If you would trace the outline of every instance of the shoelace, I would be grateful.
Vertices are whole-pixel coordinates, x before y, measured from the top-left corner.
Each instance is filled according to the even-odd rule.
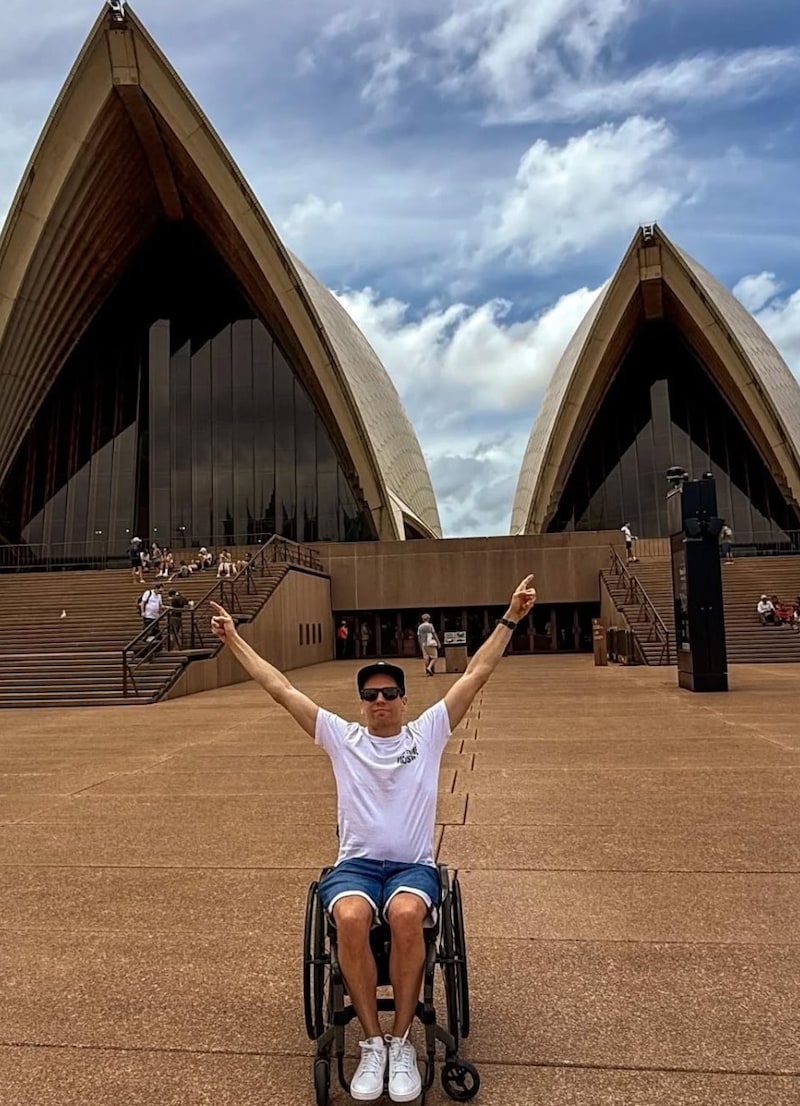
[[[361,1060],[360,1067],[363,1073],[372,1075],[377,1073],[383,1066],[383,1058],[384,1050],[382,1046],[377,1046],[365,1041],[360,1041],[359,1045],[361,1049]]]
[[[408,1032],[400,1040],[394,1039],[391,1041],[390,1048],[393,1067],[396,1073],[407,1075],[411,1075],[412,1068],[416,1060],[416,1054],[412,1044],[407,1040]]]

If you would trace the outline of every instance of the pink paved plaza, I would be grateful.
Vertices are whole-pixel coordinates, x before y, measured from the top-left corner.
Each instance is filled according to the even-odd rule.
[[[474,1030],[462,1053],[480,1066],[484,1106],[795,1106],[800,1099],[800,736],[794,666],[736,666],[727,697],[678,692],[673,668],[595,669],[589,657],[506,659],[452,740],[440,775],[439,857],[461,871],[469,949]],[[5,1106],[253,1106],[312,1103],[311,1050],[301,1019],[301,939],[306,886],[336,853],[334,786],[326,757],[258,688],[244,685],[149,707],[0,713],[0,856],[3,1003],[0,1007],[0,1105]],[[345,662],[298,671],[293,679],[327,708],[355,717],[354,665]],[[422,678],[410,665],[410,713],[416,714],[440,696],[453,677]],[[437,1082],[429,1103],[446,1102]]]

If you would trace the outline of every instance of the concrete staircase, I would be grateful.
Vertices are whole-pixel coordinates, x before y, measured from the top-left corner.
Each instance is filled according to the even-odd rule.
[[[123,694],[122,649],[143,629],[135,601],[156,580],[150,572],[144,586],[133,582],[129,569],[100,571],[12,573],[0,574],[0,707],[112,705],[129,702],[142,704],[161,697],[188,663],[196,656],[208,656],[216,647],[216,640],[207,632],[203,648],[163,651],[136,669],[137,696],[126,699]],[[246,621],[258,611],[288,570],[286,564],[277,562],[266,566],[264,576],[253,573],[253,592],[245,595],[243,586],[237,589],[240,607],[235,614]],[[217,582],[213,570],[170,581],[162,581],[165,595],[173,587],[197,604]]]
[[[783,627],[763,626],[758,622],[755,607],[761,593],[776,594],[783,600],[791,600],[800,593],[800,556],[741,558],[722,569],[728,663],[800,663],[800,634]],[[630,569],[646,591],[669,631],[674,663],[674,614],[670,560],[665,557],[643,559]]]
[[[604,570],[600,575],[618,611],[623,615],[628,627],[633,631],[642,660],[648,665],[665,665],[675,660],[672,651],[674,640],[674,629],[670,630],[669,624],[665,625],[666,634],[658,624],[647,602],[648,598],[656,609],[655,613],[663,618],[662,611],[649,594],[643,594],[641,586],[632,594],[630,586],[624,578],[612,571]]]

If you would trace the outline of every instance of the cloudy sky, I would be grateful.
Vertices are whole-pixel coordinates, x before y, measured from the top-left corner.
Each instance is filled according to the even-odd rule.
[[[800,367],[800,5],[786,0],[366,0],[307,0],[287,5],[248,0],[141,0],[135,7],[219,132],[286,241],[340,297],[379,352],[403,398],[428,459],[447,536],[507,532],[514,487],[528,434],[556,360],[596,292],[613,272],[639,223],[658,221],[675,240],[731,287],[759,318],[797,375]],[[0,215],[4,215],[50,107],[101,5],[95,0],[4,0],[0,6]]]

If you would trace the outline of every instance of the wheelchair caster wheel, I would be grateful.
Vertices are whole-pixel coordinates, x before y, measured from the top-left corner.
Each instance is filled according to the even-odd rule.
[[[470,1062],[455,1058],[444,1063],[441,1073],[441,1080],[443,1088],[448,1097],[456,1101],[467,1101],[473,1098],[478,1092],[480,1085],[480,1077],[476,1068]]]
[[[329,1060],[319,1059],[314,1062],[314,1079],[316,1102],[317,1106],[328,1106],[329,1101],[330,1079],[330,1065]]]

